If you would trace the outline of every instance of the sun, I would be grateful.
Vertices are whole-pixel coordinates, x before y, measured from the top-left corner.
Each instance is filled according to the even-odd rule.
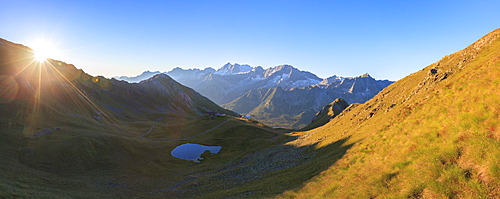
[[[34,50],[34,57],[36,61],[40,61],[38,62],[44,61],[48,58],[50,57],[45,53],[45,51],[36,50],[35,52]]]
[[[34,59],[40,62],[45,61],[49,58],[57,58],[61,55],[57,49],[54,44],[48,41],[44,40],[37,40],[30,45],[34,52]]]

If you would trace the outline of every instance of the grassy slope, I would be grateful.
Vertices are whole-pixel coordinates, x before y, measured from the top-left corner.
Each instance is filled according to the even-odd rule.
[[[185,104],[189,105],[189,99],[184,99],[188,95],[196,95],[190,90],[177,85],[177,90],[185,91],[186,95],[177,95],[173,92],[167,92],[171,97],[156,93],[148,98],[162,97],[158,100],[138,101],[134,107],[134,100],[142,96],[135,96],[137,84],[120,85],[115,82],[99,77],[94,77],[61,62],[50,61],[54,67],[37,65],[32,62],[31,54],[26,47],[3,41],[6,45],[0,46],[0,128],[0,198],[107,198],[174,197],[178,194],[176,190],[168,188],[177,186],[192,176],[200,177],[221,169],[228,163],[248,153],[283,142],[283,131],[267,128],[260,124],[237,119],[230,116],[209,120],[195,112],[152,111],[157,107],[178,98],[188,103],[176,105],[177,110],[183,109]],[[177,146],[186,142],[222,146],[222,153],[207,157],[202,164],[197,164],[172,157],[169,152]],[[228,122],[210,132],[188,140],[160,141],[143,139],[139,137],[147,132],[155,125],[150,135],[154,138],[185,138],[205,131],[227,120]],[[193,99],[197,104],[207,108],[213,108],[217,105],[203,99]],[[58,128],[54,131],[36,138],[31,135],[45,128]],[[139,92],[157,91],[144,88]],[[65,80],[71,81],[74,87]],[[166,86],[170,83],[162,81]]]
[[[298,146],[315,145],[320,150],[344,139],[343,146],[351,144],[352,146],[343,157],[320,174],[296,190],[286,192],[279,197],[286,198],[413,198],[478,198],[485,197],[496,198],[500,197],[500,58],[500,28],[487,35],[464,50],[448,56],[416,73],[410,75],[388,87],[370,101],[346,111],[324,126],[310,131],[295,133],[302,136],[291,144]],[[322,153],[335,155],[335,151],[323,151]]]
[[[271,129],[229,117],[216,119],[211,121],[201,120],[198,124],[188,123],[191,132],[180,136],[187,137],[193,134],[205,131],[208,124],[230,121],[210,132],[188,140],[168,141],[159,141],[145,140],[133,135],[121,135],[113,129],[99,125],[95,128],[82,128],[78,126],[62,126],[60,130],[35,139],[25,138],[22,130],[22,126],[10,128],[2,131],[0,143],[2,150],[0,154],[0,167],[4,172],[0,172],[0,197],[28,198],[32,197],[39,198],[105,198],[110,196],[123,198],[150,197],[178,197],[177,189],[168,189],[181,185],[186,181],[204,177],[225,168],[228,164],[256,151],[283,142],[283,132]],[[169,152],[182,143],[196,143],[200,144],[222,146],[222,153],[207,157],[201,165],[171,157]],[[153,123],[157,123],[160,131],[154,132],[159,136],[162,125],[157,122],[152,122],[142,121],[140,125],[132,124],[127,127],[129,132],[134,132],[138,135],[147,132]],[[166,136],[172,137],[168,132],[162,131]],[[183,193],[184,196],[196,193]],[[183,125],[181,120],[176,126]]]

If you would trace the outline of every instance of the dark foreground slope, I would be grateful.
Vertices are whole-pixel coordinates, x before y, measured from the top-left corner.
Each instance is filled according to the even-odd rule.
[[[129,198],[158,197],[163,198],[185,196],[179,193],[176,188],[196,178],[224,168],[227,163],[236,160],[249,153],[283,142],[283,132],[268,128],[258,123],[235,119],[236,113],[221,108],[193,90],[179,84],[166,75],[158,75],[140,83],[134,84],[98,77],[94,77],[63,62],[52,60],[38,62],[34,60],[31,50],[27,47],[0,39],[0,198]],[[194,143],[212,146],[222,146],[220,154],[205,157],[204,161],[200,164],[175,158],[169,153],[177,146],[186,143]],[[211,119],[206,116],[207,110],[221,113],[227,116]]]
[[[290,144],[297,146],[316,145],[319,151],[343,140],[343,145],[353,146],[341,158],[322,173],[295,190],[281,194],[282,198],[500,198],[500,29],[497,29],[463,50],[447,56],[435,63],[393,84],[364,104],[350,107],[323,127],[294,134],[301,137]],[[336,156],[336,151],[324,151],[311,162],[311,167],[325,159]]]

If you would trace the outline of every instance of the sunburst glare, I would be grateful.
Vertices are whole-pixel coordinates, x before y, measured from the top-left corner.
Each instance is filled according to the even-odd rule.
[[[60,58],[61,54],[59,50],[56,48],[54,44],[46,40],[37,40],[30,45],[30,46],[34,51],[34,59],[40,62],[47,60],[49,58]]]

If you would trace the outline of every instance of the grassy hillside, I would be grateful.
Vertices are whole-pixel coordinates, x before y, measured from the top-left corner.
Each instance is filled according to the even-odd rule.
[[[164,122],[142,121],[132,123],[126,128],[137,135],[121,135],[115,130],[101,126],[94,129],[89,129],[78,126],[61,126],[61,129],[38,138],[28,138],[22,135],[22,126],[13,127],[3,130],[0,136],[0,145],[2,149],[0,153],[0,168],[5,172],[0,172],[0,198],[107,198],[111,197],[126,198],[151,197],[168,198],[189,196],[198,193],[181,191],[183,185],[197,179],[212,175],[225,168],[227,164],[237,161],[247,155],[283,142],[283,132],[232,118],[228,117],[210,120],[197,120],[194,125],[191,121],[185,124],[189,126],[190,133],[181,132],[182,128],[178,128],[175,132],[162,130],[171,125],[178,127],[183,125],[183,121],[173,124],[168,124]],[[222,146],[220,154],[206,156],[202,163],[196,163],[171,157],[170,153],[175,147],[185,143],[195,143],[210,146]],[[161,138],[145,139],[140,138],[140,134],[144,134],[155,124],[153,131],[157,137],[163,134]],[[207,130],[207,125],[224,123],[224,124],[208,133],[192,138],[188,138]],[[159,140],[166,137],[175,137],[175,140]],[[2,120],[1,126],[8,126],[6,120]],[[211,190],[207,188],[204,192]]]
[[[317,156],[334,156],[339,153],[335,151],[320,150],[343,140],[342,146],[351,146],[341,158],[318,175],[298,188],[281,194],[280,198],[500,198],[500,29],[496,29],[465,49],[444,57],[439,61],[389,86],[368,102],[348,109],[324,126],[309,131],[293,133],[300,138],[288,144],[299,147],[313,145],[322,153]],[[322,161],[315,158],[316,163]]]
[[[284,142],[284,131],[268,128],[259,123],[243,120],[230,116],[236,114],[221,108],[193,90],[179,84],[167,76],[157,76],[140,84],[132,84],[89,75],[71,65],[55,60],[35,62],[30,48],[0,39],[0,171],[0,198],[129,198],[154,197],[165,198],[185,196],[180,194],[177,188],[188,182],[223,169],[227,163],[240,159],[245,155]],[[203,163],[198,164],[172,157],[170,153],[175,147],[185,143],[222,146],[220,154],[205,157]],[[209,110],[228,114],[224,117],[209,119],[204,112]]]

